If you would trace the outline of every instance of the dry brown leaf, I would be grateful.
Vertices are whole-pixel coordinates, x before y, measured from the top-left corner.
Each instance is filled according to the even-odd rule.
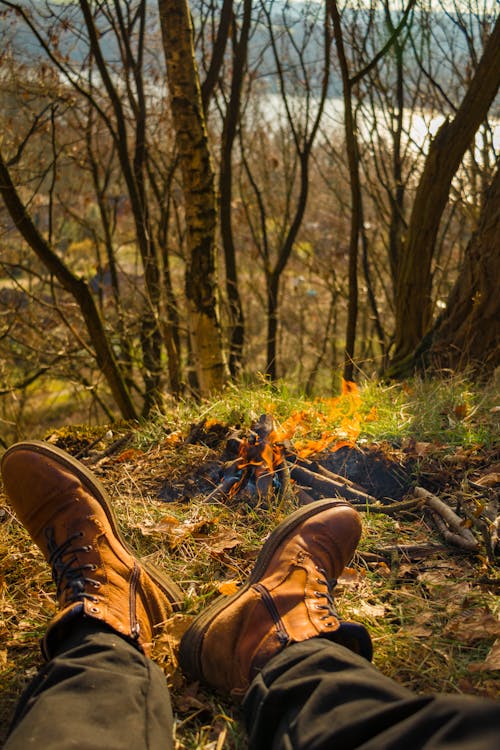
[[[175,696],[175,709],[182,714],[193,712],[197,713],[204,710],[210,710],[209,706],[206,702],[199,700],[198,695],[199,684],[197,681],[187,685],[180,695],[179,694]]]
[[[160,665],[167,676],[168,680],[169,686],[180,689],[184,683],[184,679],[178,663],[178,650],[181,639],[187,629],[192,622],[193,616],[176,613],[164,623],[161,632],[154,641],[152,655],[155,661]]]
[[[486,639],[493,637],[500,637],[500,621],[497,617],[487,610],[483,609],[472,609],[461,614],[449,621],[444,630],[444,634],[452,636],[461,642],[469,644],[479,640]]]
[[[367,617],[375,620],[384,616],[385,614],[385,607],[381,604],[373,605],[366,602],[361,602],[358,606],[350,610],[353,616]]]
[[[183,542],[187,537],[206,538],[214,522],[213,520],[204,519],[196,522],[182,522],[173,516],[165,515],[156,523],[148,523],[138,524],[134,527],[139,529],[143,535],[148,536],[159,534],[166,537],[171,546],[177,546]]]
[[[481,671],[500,671],[500,639],[497,639],[493,645],[486,658],[482,666]]]
[[[227,550],[233,549],[239,545],[244,541],[244,536],[230,530],[223,530],[204,538],[204,540],[208,547],[210,552],[214,554],[220,554]]]
[[[403,450],[411,453],[419,457],[424,457],[435,451],[438,446],[434,443],[422,441],[416,441],[410,437],[408,440],[404,442],[402,446]]]
[[[342,586],[349,587],[355,587],[359,585],[364,579],[360,572],[353,569],[349,567],[345,567],[340,575],[337,580],[338,584]]]
[[[391,571],[388,565],[384,562],[381,562],[377,564],[376,568],[376,572],[383,577],[388,578],[392,575]]]
[[[418,624],[411,624],[413,625],[408,625],[398,631],[399,634],[407,634],[411,635],[415,637],[422,637],[422,638],[431,636],[433,632],[432,628],[429,626]]]
[[[468,668],[470,672],[500,671],[500,639],[497,639],[483,662],[475,662],[469,665]]]
[[[445,576],[441,571],[435,570],[429,570],[418,574],[417,580],[421,583],[428,587],[443,586],[448,584],[447,580]]]
[[[238,580],[232,580],[230,581],[226,581],[220,584],[218,588],[218,592],[222,595],[229,596],[235,594],[238,590],[240,586]]]
[[[135,460],[138,457],[144,455],[144,451],[135,448],[131,448],[125,450],[114,458],[114,462],[119,463],[124,463]]]
[[[496,484],[500,484],[500,473],[495,472],[493,473],[489,473],[482,476],[474,483],[487,487],[492,487],[496,485]]]

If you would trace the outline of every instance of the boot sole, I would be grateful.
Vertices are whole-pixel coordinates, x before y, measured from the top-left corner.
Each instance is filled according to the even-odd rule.
[[[149,563],[138,559],[137,554],[126,541],[121,534],[115,514],[112,508],[110,497],[101,482],[82,464],[63,450],[55,446],[51,446],[41,441],[25,441],[12,445],[2,457],[2,462],[10,454],[20,450],[29,450],[53,459],[57,463],[69,469],[76,475],[83,485],[99,503],[109,522],[114,536],[131,556],[138,560],[140,565],[147,573],[168,599],[174,611],[178,611],[184,598],[184,594],[178,585],[164,575],[154,566]]]
[[[281,544],[297,526],[311,517],[333,507],[353,507],[349,502],[331,498],[315,502],[297,510],[276,527],[265,542],[247,581],[235,594],[219,597],[197,617],[182,637],[179,652],[179,662],[184,672],[193,680],[205,680],[202,666],[201,655],[204,637],[211,624],[223,610],[230,606],[250,588],[262,578],[272,557]]]

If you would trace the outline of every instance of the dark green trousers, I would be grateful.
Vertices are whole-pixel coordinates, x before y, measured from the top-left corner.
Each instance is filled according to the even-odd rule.
[[[21,697],[4,750],[71,750],[133,750],[137,749],[164,750],[173,746],[172,736],[173,720],[168,688],[162,671],[133,645],[120,636],[96,622],[83,621],[61,645],[59,653],[44,666]]]
[[[484,699],[450,695],[419,697],[380,673],[370,663],[337,644],[319,638],[290,646],[271,660],[253,682],[243,704],[250,746],[256,750],[277,749],[318,750],[322,748],[370,750],[496,750],[500,745],[500,704]],[[44,667],[22,697],[4,750],[26,750],[31,747],[46,750],[151,750],[171,748],[173,720],[167,686],[161,670],[123,638],[88,621],[79,626],[61,646],[60,653]]]
[[[290,646],[271,660],[253,682],[245,697],[244,707],[251,747],[259,750],[300,748],[306,750],[418,750],[498,750],[500,746],[500,704],[483,698],[456,695],[418,696],[382,674],[363,658],[328,640],[318,638]]]

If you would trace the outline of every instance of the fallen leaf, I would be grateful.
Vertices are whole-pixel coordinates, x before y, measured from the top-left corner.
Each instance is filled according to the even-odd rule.
[[[376,568],[376,572],[380,575],[386,578],[389,578],[392,574],[390,569],[388,565],[384,562],[381,562],[377,564]]]
[[[481,671],[494,671],[500,670],[500,639],[497,639],[493,645],[484,662],[483,667]]]
[[[462,420],[466,418],[468,414],[468,405],[465,403],[459,403],[454,406],[453,411],[455,416],[458,420]]]
[[[220,584],[218,588],[218,592],[222,595],[229,596],[235,594],[239,590],[240,586],[240,582],[236,580],[232,580],[230,581],[226,581]]]
[[[361,583],[364,580],[362,575],[357,571],[349,567],[345,567],[338,578],[337,583],[342,586],[349,587],[355,587]]]
[[[175,695],[175,707],[178,712],[183,714],[194,711],[197,713],[203,710],[209,710],[210,708],[208,704],[198,698],[199,683],[197,681],[187,685],[181,694]]]
[[[500,637],[500,620],[486,609],[472,609],[461,614],[449,621],[444,629],[444,634],[452,636],[462,643],[470,644],[476,641],[493,637]]]
[[[353,616],[367,617],[375,620],[384,616],[385,614],[385,609],[384,605],[379,604],[375,605],[370,604],[367,602],[361,602],[357,607],[350,609]]]
[[[139,529],[143,535],[148,536],[159,534],[165,536],[170,546],[175,547],[179,545],[189,537],[196,537],[198,540],[202,538],[205,539],[216,521],[215,520],[204,519],[194,522],[181,522],[175,516],[165,515],[156,523],[150,523],[136,524],[134,527]]]
[[[210,553],[219,554],[227,550],[233,549],[239,545],[244,541],[244,536],[230,530],[223,530],[216,534],[212,534],[209,536],[204,538],[204,541],[209,549]]]
[[[500,473],[489,473],[484,475],[477,479],[475,483],[487,487],[492,487],[496,485],[496,484],[500,484]]]
[[[115,457],[114,461],[117,463],[124,463],[135,459],[140,456],[144,456],[144,453],[141,449],[131,448],[124,451]]]
[[[441,571],[425,571],[418,574],[417,579],[419,582],[425,584],[425,586],[442,586],[447,584],[447,580]]]
[[[415,625],[408,625],[398,631],[399,634],[407,634],[411,635],[415,637],[428,637],[432,635],[433,631],[431,627],[423,625],[413,624]]]
[[[171,433],[164,438],[160,446],[168,448],[172,446],[178,445],[183,439],[182,431],[178,430]]]
[[[421,441],[417,441],[413,438],[408,438],[403,441],[401,447],[404,452],[410,453],[419,457],[424,457],[438,448],[436,444],[429,442]]]

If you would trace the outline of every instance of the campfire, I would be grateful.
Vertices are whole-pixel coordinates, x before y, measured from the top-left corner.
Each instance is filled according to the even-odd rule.
[[[309,457],[326,451],[330,454],[344,447],[354,448],[360,430],[358,413],[361,400],[355,384],[344,381],[341,396],[322,401],[323,411],[293,413],[281,426],[276,422],[271,414],[264,414],[245,436],[234,435],[229,438],[226,448],[226,455],[235,454],[235,458],[227,463],[220,483],[209,496],[209,499],[224,497],[230,500],[237,495],[258,503],[280,502],[286,492],[293,492],[301,504],[306,504],[322,497],[342,497],[356,503],[377,503],[376,499],[350,480],[331,471]],[[310,429],[311,420],[321,425],[335,417],[341,422],[336,432],[322,430],[320,438],[314,440],[306,436]]]
[[[499,516],[495,507],[485,509],[486,519],[462,506],[471,521],[466,521],[448,504],[423,487],[414,486],[412,459],[389,446],[359,446],[358,441],[361,419],[361,398],[354,383],[344,382],[341,396],[320,401],[317,409],[294,413],[280,425],[271,413],[263,414],[249,430],[238,430],[228,435],[223,425],[206,420],[194,426],[185,443],[202,442],[207,445],[213,430],[214,447],[226,436],[226,446],[219,460],[212,461],[184,486],[165,480],[158,496],[165,501],[187,500],[196,492],[204,494],[207,502],[215,500],[231,504],[245,504],[263,509],[278,507],[285,498],[299,505],[304,505],[326,497],[344,498],[360,510],[394,515],[426,512],[446,541],[468,551],[477,552],[478,542],[469,526],[476,526],[484,538],[488,555],[494,557],[497,545]],[[338,427],[325,429],[335,421]],[[363,414],[364,422],[371,417]],[[417,552],[421,555],[421,544]]]

